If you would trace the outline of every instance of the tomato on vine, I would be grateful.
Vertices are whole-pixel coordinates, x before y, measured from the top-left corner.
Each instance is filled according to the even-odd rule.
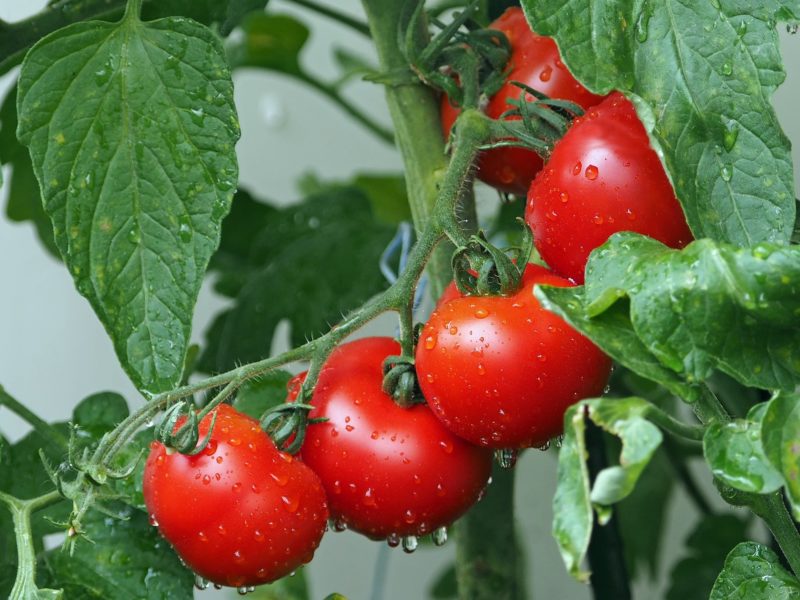
[[[583,283],[585,265],[591,251],[605,242],[612,234],[622,231],[632,231],[649,236],[673,248],[682,248],[693,239],[682,210],[657,154],[651,147],[647,134],[631,102],[617,92],[599,105],[589,110],[585,116],[577,118],[563,138],[557,142],[545,167],[534,180],[529,189],[525,217],[533,231],[537,249],[544,260],[555,272],[579,283]]]
[[[540,36],[531,31],[520,8],[511,7],[488,27],[506,34],[511,47],[510,70],[506,82],[490,99],[485,109],[486,115],[496,120],[511,107],[507,102],[520,98],[523,90],[509,82],[515,81],[526,85],[550,97],[572,101],[585,109],[602,101],[603,97],[591,93],[576,80],[562,62],[555,41],[548,37]],[[503,147],[491,149],[482,153],[478,161],[477,175],[480,180],[504,192],[523,195],[527,192],[530,183],[543,164],[542,158],[532,150],[516,147]],[[441,119],[445,136],[449,136],[452,127],[460,111],[444,96],[441,103]]]
[[[426,534],[449,524],[460,516],[478,499],[490,476],[491,454],[460,439],[444,428],[424,403],[405,408],[399,407],[382,388],[383,375],[382,364],[387,356],[400,354],[400,345],[390,338],[376,337],[362,339],[341,345],[332,352],[322,369],[310,403],[315,407],[309,414],[310,418],[325,417],[329,421],[309,425],[301,454],[303,461],[318,474],[328,495],[331,516],[339,526],[345,526],[375,539],[388,538],[390,545],[399,541],[400,537]]]
[[[255,420],[222,403],[216,410],[217,418],[207,446],[194,457],[169,451],[159,442],[153,442],[144,470],[143,495],[152,521],[189,567],[200,576],[218,584],[237,587],[258,585],[276,580],[311,560],[325,530],[328,511],[324,491],[318,477],[303,463],[289,454],[279,451]],[[212,417],[210,413],[198,424],[201,438],[208,432]]]
[[[420,386],[430,407],[446,427],[457,435],[475,444],[500,449],[539,446],[562,432],[564,411],[580,399],[601,394],[610,373],[611,361],[595,346],[556,315],[543,309],[533,295],[533,286],[539,284],[566,287],[572,284],[540,266],[527,265],[519,290],[511,296],[461,296],[448,299],[438,305],[420,334],[416,355],[416,368]]]

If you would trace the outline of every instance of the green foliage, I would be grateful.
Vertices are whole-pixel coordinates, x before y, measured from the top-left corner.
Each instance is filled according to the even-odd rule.
[[[272,70],[299,77],[303,72],[299,62],[299,56],[309,36],[309,29],[303,24],[291,16],[260,13],[251,13],[241,23],[242,34],[230,39],[226,46],[228,59],[232,68],[247,67],[257,67]]]
[[[800,582],[780,565],[778,556],[768,548],[753,542],[744,542],[737,545],[726,558],[723,569],[713,586],[709,600],[797,600],[800,596]]]
[[[761,415],[761,441],[764,451],[772,466],[781,474],[788,498],[790,502],[794,519],[800,522],[800,396],[796,394],[779,394],[769,402]]]
[[[249,595],[253,600],[309,600],[309,593],[307,581],[304,569],[299,569],[295,574],[283,578],[271,584],[257,587],[255,591]]]
[[[587,551],[593,525],[593,512],[597,511],[598,521],[601,525],[607,522],[611,515],[610,505],[623,499],[630,494],[643,469],[647,465],[662,440],[661,431],[645,418],[650,405],[639,397],[621,399],[613,398],[584,400],[569,408],[564,418],[565,432],[559,458],[557,487],[553,503],[554,516],[553,533],[568,571],[578,579],[585,580],[589,575],[581,570],[581,562]],[[587,417],[606,431],[620,438],[622,446],[618,464],[601,470],[592,485],[586,463],[585,421]]]
[[[430,590],[430,597],[439,600],[452,600],[457,598],[458,590],[456,576],[455,564],[450,564],[442,570],[433,583]]]
[[[708,378],[718,368],[746,386],[792,390],[800,377],[800,363],[796,349],[800,326],[795,313],[800,307],[800,247],[761,244],[753,248],[740,249],[706,240],[696,241],[680,251],[671,250],[651,239],[631,233],[619,233],[591,254],[587,267],[585,287],[565,289],[539,288],[537,297],[592,339],[612,356],[640,375],[661,383],[686,399],[693,400],[698,394],[689,387]],[[631,339],[632,332],[639,341]]]
[[[242,385],[237,391],[236,397],[233,403],[234,408],[254,418],[258,419],[269,409],[284,402],[287,396],[287,384],[291,376],[289,372],[277,370],[268,373],[261,377],[249,381]]]
[[[123,600],[143,598],[157,600],[168,598],[177,600],[193,598],[194,575],[180,564],[179,560],[166,541],[161,538],[155,528],[149,525],[147,515],[129,508],[125,520],[109,518],[93,511],[88,514],[83,523],[88,541],[80,542],[74,553],[63,552],[60,548],[49,552],[44,557],[45,577],[54,586],[63,587],[65,600],[105,600],[112,598]]]
[[[303,203],[277,211],[240,194],[234,204],[230,220],[224,224],[220,251],[227,267],[218,280],[217,289],[227,295],[235,297],[235,306],[218,317],[207,334],[207,344],[198,366],[206,372],[226,371],[238,363],[254,361],[269,355],[275,328],[281,320],[288,319],[291,326],[290,342],[294,347],[325,331],[344,314],[387,286],[378,268],[379,257],[392,237],[393,229],[376,221],[364,192],[354,187],[337,187],[306,199]],[[250,222],[265,223],[254,235],[251,227],[239,232],[236,225]],[[243,235],[251,235],[246,255]]]
[[[727,553],[732,546],[745,538],[747,525],[745,520],[730,514],[707,516],[700,521],[687,540],[688,555],[677,563],[672,569],[670,579],[671,583],[666,595],[666,600],[707,600],[714,581],[723,565]]]
[[[233,145],[239,136],[229,73],[218,38],[205,27],[184,18],[170,18],[144,23],[129,14],[119,23],[89,22],[72,25],[41,39],[26,57],[19,80],[19,138],[30,148],[34,169],[43,193],[45,209],[53,221],[56,243],[81,293],[87,297],[112,338],[119,359],[138,388],[152,393],[172,388],[180,380],[195,301],[208,260],[218,244],[220,221],[228,211],[238,172]]]
[[[779,3],[774,0],[757,4],[731,0],[683,3],[673,0],[604,1],[582,0],[522,0],[530,26],[539,33],[555,37],[565,62],[576,77],[596,93],[622,89],[635,100],[638,112],[666,166],[695,237],[706,237],[744,247],[760,242],[787,243],[795,221],[795,200],[790,145],[780,126],[771,103],[771,95],[784,78],[774,21],[778,18],[800,18],[800,6],[795,2]]]

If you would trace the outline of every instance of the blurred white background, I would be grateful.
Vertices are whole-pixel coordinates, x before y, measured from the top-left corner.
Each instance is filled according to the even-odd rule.
[[[122,392],[133,406],[143,401],[121,370],[107,336],[86,301],[78,295],[66,270],[42,249],[30,224],[13,224],[3,217],[0,227],[0,383],[12,394],[49,420],[68,420],[74,405],[89,394],[105,389]],[[310,170],[324,178],[344,179],[355,172],[398,172],[402,166],[397,152],[368,133],[335,106],[304,85],[269,72],[240,70],[235,76],[236,98],[243,135],[238,146],[242,185],[275,203],[297,200],[296,179]],[[353,600],[423,599],[438,574],[454,557],[453,543],[441,548],[423,548],[408,556],[398,549],[390,552],[382,595],[370,595],[378,545],[351,533],[327,534],[307,572],[314,600],[336,591]],[[555,453],[528,451],[517,464],[517,516],[523,537],[529,541],[527,552],[529,588],[533,597],[551,600],[582,600],[590,598],[589,589],[571,579],[566,573],[550,534],[552,496],[555,484]],[[328,79],[334,71],[330,50],[346,39],[348,47],[371,57],[369,44],[338,26],[280,0],[270,1],[269,10],[295,15],[312,27],[312,35],[301,59],[310,71]],[[800,35],[790,36],[781,28],[782,47],[788,77],[774,100],[788,137],[800,145],[800,122],[796,106],[800,93]],[[661,566],[661,582],[682,549],[684,539],[693,526],[697,512],[681,490],[670,506]],[[389,123],[381,86],[355,81],[347,93],[363,109]],[[201,294],[195,315],[193,341],[200,342],[211,317],[226,304],[206,286]],[[4,0],[0,5],[0,19],[15,21],[41,10],[46,0]],[[13,441],[25,435],[28,426],[0,407],[0,432]],[[663,585],[637,584],[636,598],[661,598]],[[360,4],[354,0],[339,0],[336,8],[361,16]],[[3,97],[17,76],[17,69],[0,79],[0,93]],[[709,498],[715,498],[707,470],[697,469],[697,477],[707,485]],[[392,334],[394,323],[386,319],[374,326],[385,334]],[[796,180],[800,182],[800,151],[794,154]],[[196,592],[196,598],[212,599],[223,592]],[[0,189],[0,206],[5,207],[5,191]]]

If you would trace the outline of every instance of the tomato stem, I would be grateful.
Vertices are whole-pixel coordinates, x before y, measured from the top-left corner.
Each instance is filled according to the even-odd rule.
[[[46,443],[50,444],[57,452],[61,453],[66,452],[68,446],[68,442],[65,436],[57,429],[42,419],[28,408],[13,397],[0,385],[0,406],[6,406],[6,407],[33,427],[35,431],[39,433]]]

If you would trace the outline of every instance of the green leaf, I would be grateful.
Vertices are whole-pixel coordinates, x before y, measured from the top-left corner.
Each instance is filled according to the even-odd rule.
[[[748,523],[742,519],[730,514],[707,516],[700,521],[687,540],[688,555],[675,564],[670,574],[671,584],[666,595],[666,600],[707,600],[711,589],[718,574],[722,568],[726,555],[732,546],[745,539]]]
[[[46,250],[56,257],[60,258],[54,241],[52,223],[44,211],[39,186],[34,174],[30,156],[26,149],[16,138],[17,119],[16,106],[17,87],[15,84],[9,91],[0,107],[0,164],[8,164],[11,169],[11,177],[4,183],[8,188],[8,199],[6,209],[6,215],[11,221],[18,222],[30,221],[36,230],[39,238]]]
[[[144,501],[142,488],[143,476],[146,459],[150,450],[150,445],[154,440],[154,428],[150,426],[136,433],[115,457],[115,467],[123,467],[128,465],[134,460],[139,459],[133,472],[127,478],[111,480],[109,484],[119,496],[119,500],[143,512],[147,511]]]
[[[762,425],[760,415],[766,406],[758,404],[748,415],[748,419],[737,419],[728,423],[712,422],[706,430],[703,440],[703,447],[706,460],[714,475],[726,484],[738,490],[763,494],[774,492],[784,483],[781,473],[772,467],[764,452],[761,440]]]
[[[232,36],[225,45],[230,64],[233,68],[246,67],[258,67],[272,70],[302,78],[302,70],[299,63],[299,55],[309,37],[309,28],[291,16],[260,13],[251,13],[244,18],[241,24],[242,35]]]
[[[585,289],[574,288],[568,293],[553,293],[553,289],[539,289],[536,294],[560,314],[569,314],[570,322],[613,356],[638,373],[667,385],[662,370],[650,375],[632,364],[630,353],[619,348],[603,318],[624,297],[630,301],[624,312],[648,359],[655,357],[662,366],[690,385],[708,379],[717,368],[747,386],[791,391],[800,381],[800,356],[796,351],[800,322],[800,247],[761,244],[753,248],[741,249],[707,240],[696,241],[680,251],[672,250],[649,238],[631,233],[619,233],[591,254],[588,265]],[[621,308],[612,313],[619,316]]]
[[[281,320],[288,319],[291,327],[290,344],[296,346],[325,331],[345,314],[387,286],[378,268],[379,257],[392,237],[393,229],[376,221],[364,194],[356,188],[339,188],[307,199],[304,203],[277,211],[254,239],[247,259],[231,277],[223,274],[218,284],[227,293],[236,296],[235,306],[218,317],[207,334],[207,343],[199,368],[207,372],[225,371],[243,362],[251,362],[269,355],[275,328]],[[223,229],[223,240],[239,234],[226,223]]]
[[[528,21],[538,33],[554,37],[570,70],[593,91],[604,93],[616,88],[631,96],[655,146],[659,151],[696,238],[707,237],[745,247],[760,242],[787,243],[795,220],[794,185],[789,141],[783,132],[771,103],[772,94],[785,77],[779,53],[775,19],[782,15],[779,2],[754,3],[732,0],[687,3],[674,0],[601,1],[595,0],[522,0]],[[792,10],[798,13],[795,1]]]
[[[233,403],[234,408],[258,420],[268,409],[285,402],[287,395],[287,384],[293,375],[285,371],[277,370],[268,373],[256,379],[249,380],[238,389],[236,397]]]
[[[565,432],[559,457],[557,486],[553,504],[554,515],[553,533],[568,571],[577,579],[586,581],[589,574],[581,570],[581,563],[587,551],[593,524],[593,510],[597,511],[599,524],[605,524],[611,516],[610,505],[623,499],[631,493],[642,471],[661,442],[662,434],[657,427],[644,418],[651,404],[640,398],[633,397],[624,399],[608,398],[584,400],[569,408],[564,418]],[[585,416],[608,432],[620,438],[622,445],[619,464],[601,470],[591,486],[586,460],[587,452],[585,442]]]
[[[309,593],[305,569],[300,569],[294,574],[283,578],[271,584],[257,587],[255,591],[249,595],[254,600],[309,600]]]
[[[9,597],[16,575],[17,561],[15,535],[11,513],[4,504],[0,504],[0,597],[5,598]],[[0,490],[7,491],[11,486],[12,465],[11,444],[0,434]]]
[[[87,297],[111,336],[123,367],[140,390],[153,393],[169,389],[179,383],[188,341],[193,308],[209,258],[218,244],[221,218],[227,213],[238,173],[234,145],[239,136],[229,72],[218,37],[194,21],[178,17],[143,23],[129,14],[120,23],[86,22],[68,26],[40,40],[25,58],[20,77],[18,103],[20,141],[29,146],[35,173],[43,192],[45,209],[53,221],[56,243],[75,280],[78,290]]]
[[[458,596],[458,590],[455,565],[451,564],[442,570],[433,583],[430,590],[430,597],[438,600],[455,600]]]
[[[157,600],[168,598],[177,600],[193,598],[194,575],[181,565],[177,556],[149,523],[146,514],[129,509],[127,521],[105,517],[91,510],[83,522],[87,537],[93,543],[81,542],[72,555],[59,549],[48,552],[45,559],[50,582],[64,588],[64,600],[79,599],[148,599]]]
[[[112,429],[129,415],[128,405],[124,397],[117,393],[111,392],[101,392],[89,396],[80,402],[73,410],[73,422],[98,441],[103,435]]]
[[[753,542],[744,542],[737,545],[726,558],[723,569],[713,586],[709,600],[795,600],[800,598],[800,582],[780,565],[779,557],[769,548]]]
[[[781,473],[785,482],[786,490],[795,520],[800,521],[800,396],[796,394],[779,394],[769,402],[763,414],[761,422],[761,441],[764,451],[772,466]]]

